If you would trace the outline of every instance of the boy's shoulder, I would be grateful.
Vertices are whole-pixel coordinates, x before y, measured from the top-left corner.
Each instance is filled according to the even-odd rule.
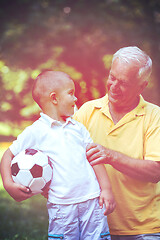
[[[76,120],[77,119],[71,118],[71,121],[74,127],[75,125],[75,129],[77,126],[79,128],[84,127],[84,125]]]
[[[38,118],[37,120],[32,123],[25,128],[22,132],[23,134],[23,132],[27,132],[30,133],[28,132],[34,133],[37,129],[41,129],[40,126],[41,124]]]
[[[36,120],[28,126],[26,127],[29,128],[34,128],[38,125],[41,124],[39,120],[41,118],[39,118]]]
[[[76,129],[80,131],[88,131],[84,125],[85,124],[83,124],[75,119],[72,118],[72,122],[75,128]]]

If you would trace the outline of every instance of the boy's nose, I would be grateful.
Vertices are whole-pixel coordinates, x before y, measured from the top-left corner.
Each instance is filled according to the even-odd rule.
[[[77,102],[77,99],[74,95],[74,102]]]

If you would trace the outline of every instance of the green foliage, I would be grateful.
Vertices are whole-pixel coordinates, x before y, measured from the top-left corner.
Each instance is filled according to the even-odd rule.
[[[48,223],[48,218],[47,213],[46,202],[42,196],[38,195],[31,198],[23,202],[19,203],[16,202],[10,198],[7,192],[6,192],[2,189],[0,189],[0,230],[1,239],[6,240],[43,240],[47,239]]]
[[[1,37],[0,46],[0,82],[1,86],[0,93],[0,121],[11,121],[16,124],[24,120],[35,120],[39,112],[39,108],[34,103],[31,96],[31,87],[36,76],[42,71],[48,69],[64,71],[71,75],[76,85],[76,96],[79,98],[77,103],[78,107],[88,100],[103,96],[106,92],[105,84],[108,74],[113,53],[121,47],[132,45],[136,45],[144,50],[150,55],[153,60],[153,65],[152,84],[150,84],[150,91],[145,91],[145,96],[148,100],[158,104],[160,103],[159,94],[160,81],[159,80],[160,71],[159,67],[160,57],[159,47],[160,37],[160,5],[159,0],[143,0],[139,1],[121,0],[103,0],[99,1],[95,0],[78,0],[80,1],[71,0],[67,1],[63,0],[14,0],[16,1],[3,0],[1,3],[0,13],[1,17],[0,28]]]

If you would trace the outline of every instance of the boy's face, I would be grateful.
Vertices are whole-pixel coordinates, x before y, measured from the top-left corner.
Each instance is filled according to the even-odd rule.
[[[57,104],[59,116],[62,119],[66,119],[68,117],[72,116],[74,113],[75,104],[77,100],[77,99],[74,94],[75,94],[75,89],[74,82],[70,79],[68,78],[64,83],[61,89],[60,88],[57,94]]]

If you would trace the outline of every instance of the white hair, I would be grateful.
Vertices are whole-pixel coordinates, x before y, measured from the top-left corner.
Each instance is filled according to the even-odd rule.
[[[118,50],[113,56],[112,63],[117,58],[118,58],[126,63],[129,63],[134,62],[139,68],[138,74],[138,78],[145,80],[148,80],[150,75],[152,71],[152,61],[150,57],[143,51],[137,47],[135,46],[132,46],[128,47],[124,47]]]

